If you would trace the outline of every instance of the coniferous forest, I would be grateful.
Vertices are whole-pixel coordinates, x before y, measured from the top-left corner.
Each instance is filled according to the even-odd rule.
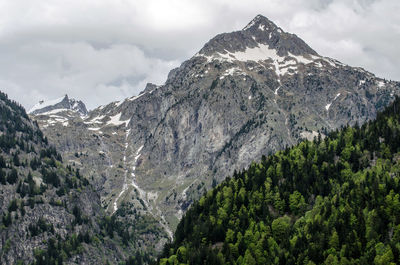
[[[100,206],[99,199],[86,177],[81,175],[79,169],[64,164],[61,156],[54,147],[49,144],[47,139],[40,130],[36,122],[32,122],[21,105],[8,99],[7,95],[0,91],[0,264],[7,264],[60,265],[68,262],[94,264],[100,259],[104,263],[110,263],[113,257],[109,254],[116,252],[123,264],[148,264],[153,261],[149,253],[140,250],[128,251],[137,247],[133,244],[138,229],[151,229],[151,222],[146,226],[142,225],[147,221],[138,218],[136,225],[121,224],[114,215],[111,217],[106,215]],[[117,248],[124,249],[125,253],[118,253]],[[118,213],[123,214],[122,206]]]
[[[312,142],[306,141],[267,157],[262,157],[261,162],[251,164],[248,169],[238,172],[210,191],[191,207],[178,225],[173,242],[166,244],[158,262],[162,264],[400,264],[400,187],[399,183],[400,165],[400,101],[398,97],[386,110],[378,114],[376,119],[361,126],[348,127],[332,132],[326,137],[318,136]],[[9,187],[14,187],[17,195],[7,203],[7,209],[2,212],[2,232],[6,231],[20,223],[25,214],[33,210],[46,199],[47,194],[51,189],[60,200],[48,202],[55,207],[65,207],[72,215],[71,228],[88,224],[88,218],[76,205],[69,204],[65,195],[73,190],[78,191],[88,185],[87,180],[79,174],[79,170],[61,166],[62,159],[53,146],[49,146],[45,137],[30,121],[22,107],[1,94],[1,100],[7,104],[1,106],[1,129],[4,133],[0,137],[1,154],[0,159],[0,184]],[[61,230],[44,219],[40,218],[28,225],[26,236],[33,238],[40,236],[47,240],[34,252],[34,264],[61,264],[68,258],[81,253],[99,237],[112,238],[119,225],[111,219],[104,218],[98,225],[87,225],[86,231],[64,237],[56,233]],[[151,257],[137,252],[127,259],[125,264],[152,264]],[[2,251],[3,255],[12,249],[13,241],[7,240]],[[38,175],[42,180],[42,185],[36,185]]]
[[[378,114],[376,119],[361,126],[346,127],[331,133],[325,138],[318,136],[312,142],[306,141],[267,157],[262,157],[261,162],[251,164],[248,169],[238,172],[210,191],[191,207],[178,225],[173,242],[166,245],[159,261],[160,264],[356,264],[400,264],[400,99],[398,98],[385,110]]]
[[[179,224],[174,236],[174,241],[166,245],[158,261],[159,264],[400,264],[400,187],[399,183],[400,165],[400,101],[398,97],[386,110],[378,114],[376,119],[361,126],[347,127],[332,132],[326,137],[318,136],[312,142],[306,141],[267,157],[263,156],[259,163],[252,163],[248,169],[235,173],[192,205]],[[0,184],[15,192],[14,198],[8,198],[1,218],[1,231],[5,233],[27,222],[26,216],[32,214],[41,205],[48,207],[60,207],[71,216],[70,235],[60,236],[60,226],[55,226],[44,218],[37,218],[27,226],[24,237],[45,239],[34,251],[34,264],[61,264],[70,258],[97,244],[99,239],[106,240],[123,237],[118,231],[119,224],[111,218],[104,217],[97,225],[74,203],[65,194],[78,193],[90,186],[77,169],[61,166],[62,158],[26,115],[22,107],[1,94],[2,101],[0,126],[3,133],[0,137],[0,145],[2,152],[0,159]],[[137,252],[130,255],[125,264],[152,264],[150,256]],[[2,258],[6,261],[7,253],[13,250],[13,242],[10,237],[2,246]],[[36,184],[39,176],[43,184]],[[76,227],[85,228],[77,233]]]

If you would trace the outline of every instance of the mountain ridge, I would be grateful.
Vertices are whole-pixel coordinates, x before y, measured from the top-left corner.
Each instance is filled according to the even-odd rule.
[[[262,155],[280,150],[305,138],[313,138],[319,132],[323,134],[347,124],[362,123],[375,117],[376,113],[400,94],[400,83],[380,79],[360,68],[351,67],[329,58],[319,55],[296,36],[274,28],[270,38],[263,21],[267,18],[256,17],[255,22],[242,31],[220,34],[206,44],[197,54],[169,73],[167,81],[161,86],[149,85],[141,94],[94,109],[84,117],[68,115],[57,121],[46,115],[33,116],[38,122],[43,131],[62,153],[66,160],[81,165],[84,173],[93,176],[91,182],[100,194],[103,206],[110,214],[123,203],[132,204],[142,214],[151,214],[165,230],[171,232],[188,206],[208,188],[254,161],[259,160]],[[165,237],[159,240],[165,242],[169,239]]]

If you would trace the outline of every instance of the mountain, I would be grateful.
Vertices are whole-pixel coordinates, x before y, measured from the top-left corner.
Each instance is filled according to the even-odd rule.
[[[324,134],[348,124],[361,124],[376,117],[377,111],[388,105],[399,93],[400,83],[379,78],[361,68],[348,66],[333,59],[321,56],[295,35],[287,33],[263,16],[258,16],[242,30],[218,35],[212,39],[195,55],[170,72],[166,82],[161,87],[149,83],[141,94],[94,109],[86,117],[76,116],[58,120],[48,115],[33,115],[44,133],[69,163],[80,166],[84,175],[90,176],[90,182],[100,195],[102,205],[107,212],[127,221],[129,217],[119,215],[119,208],[135,209],[139,215],[147,215],[160,224],[156,227],[166,230],[169,236],[155,235],[159,237],[157,250],[172,236],[172,232],[189,205],[208,189],[254,161],[258,161],[262,155],[270,154],[295,144],[303,138],[313,139],[319,133]]]
[[[400,97],[393,104],[377,116],[376,120],[366,123],[362,126],[348,127],[333,132],[323,139],[319,137],[313,141],[304,141],[297,145],[267,157],[263,157],[260,163],[253,163],[245,170],[238,172],[210,191],[191,207],[180,222],[174,236],[174,243],[166,245],[159,264],[335,264],[398,264],[400,257],[400,159]]]
[[[133,217],[136,227],[129,224],[122,224],[114,217],[109,217],[102,207],[100,197],[90,184],[88,179],[80,173],[79,169],[64,163],[61,156],[54,147],[49,144],[47,139],[40,130],[36,122],[32,122],[22,107],[18,104],[8,99],[6,95],[0,92],[0,245],[0,264],[102,264],[107,262],[118,263],[128,260],[150,260],[151,249],[139,248],[138,244],[151,241],[152,234],[157,232],[150,220],[130,212],[124,213]]]
[[[85,105],[82,101],[76,100],[68,97],[68,94],[63,97],[55,100],[45,101],[40,101],[30,109],[28,113],[33,115],[44,114],[44,113],[48,115],[51,114],[57,113],[57,112],[70,110],[77,113],[82,116],[87,116],[88,112]]]

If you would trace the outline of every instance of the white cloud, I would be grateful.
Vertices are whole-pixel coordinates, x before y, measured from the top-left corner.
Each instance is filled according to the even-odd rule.
[[[265,15],[285,30],[296,34],[322,55],[332,57],[354,66],[360,66],[385,78],[400,80],[400,51],[397,47],[400,42],[400,18],[397,14],[400,9],[400,2],[396,0],[250,0],[246,1],[232,0],[176,0],[168,1],[146,0],[69,0],[42,0],[38,1],[12,0],[0,0],[0,88],[28,108],[41,99],[56,98],[65,93],[85,101],[90,108],[139,93],[147,82],[161,83],[165,81],[168,71],[190,57],[216,34],[242,29],[257,13]]]

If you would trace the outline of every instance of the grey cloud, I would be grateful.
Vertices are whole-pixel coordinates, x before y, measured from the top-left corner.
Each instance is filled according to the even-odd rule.
[[[0,0],[0,88],[28,108],[41,99],[51,99],[67,93],[76,98],[84,100],[90,108],[139,93],[144,87],[146,82],[163,83],[169,71],[194,54],[215,34],[242,29],[256,15],[260,13],[268,17],[285,30],[296,34],[322,55],[332,57],[350,65],[363,67],[382,77],[400,80],[400,51],[397,47],[400,42],[400,18],[397,14],[400,9],[400,2],[396,0],[381,1],[377,0],[251,0],[247,1],[231,0],[197,0],[193,1],[179,0],[168,1],[144,0],[109,1],[101,0],[94,1],[88,0],[72,1],[52,0],[28,1],[16,0],[12,1]]]

